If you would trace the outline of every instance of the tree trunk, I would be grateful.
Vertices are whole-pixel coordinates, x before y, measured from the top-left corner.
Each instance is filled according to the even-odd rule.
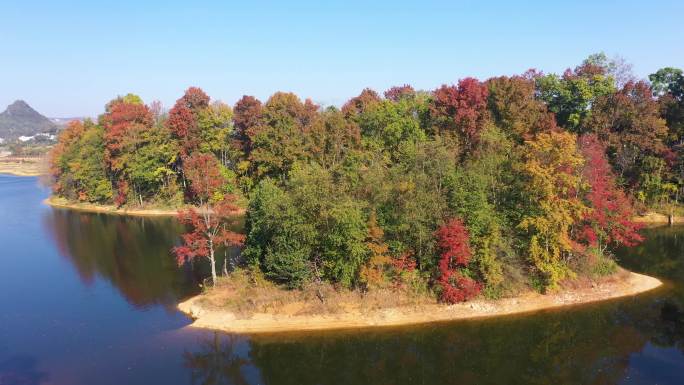
[[[212,281],[213,286],[215,286],[217,281],[216,267],[214,251],[213,242],[210,238],[209,243],[209,257],[211,265]]]
[[[223,275],[227,277],[228,275],[228,266],[227,268],[228,260],[227,255],[224,254],[224,260],[223,271]]]

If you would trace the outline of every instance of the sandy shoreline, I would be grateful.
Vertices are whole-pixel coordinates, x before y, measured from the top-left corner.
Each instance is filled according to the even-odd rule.
[[[177,209],[147,208],[126,208],[120,209],[113,205],[105,205],[75,202],[69,201],[61,197],[51,196],[43,201],[43,203],[55,207],[91,212],[102,213],[137,216],[177,216]],[[653,212],[649,212],[635,217],[634,216],[633,221],[647,225],[669,224],[668,215]],[[33,172],[28,169],[10,171],[3,168],[2,163],[0,163],[0,174],[4,173],[19,176],[39,176],[45,174],[41,171],[37,171]],[[672,224],[684,224],[684,216],[673,216]],[[243,215],[247,210],[243,209],[236,213],[236,215]]]
[[[179,309],[195,320],[190,326],[236,333],[246,333],[251,334],[296,331],[394,326],[509,315],[595,302],[640,294],[661,287],[662,281],[652,277],[630,272],[625,279],[602,283],[590,288],[576,289],[545,295],[529,292],[517,297],[497,300],[477,300],[455,305],[425,305],[418,308],[397,308],[377,310],[369,312],[350,312],[332,315],[282,315],[258,313],[248,318],[239,318],[233,313],[220,309],[208,308],[202,304],[202,294],[177,305]]]
[[[44,200],[43,203],[52,207],[69,209],[89,212],[136,216],[177,216],[178,210],[174,209],[120,209],[113,205],[99,205],[87,203],[76,203],[70,202],[62,198],[58,198],[53,196]]]
[[[44,175],[43,173],[30,171],[12,169],[10,168],[0,167],[0,174],[15,176],[24,177],[36,177]]]
[[[111,214],[117,215],[140,216],[158,216],[177,217],[179,209],[161,209],[149,208],[145,209],[127,208],[118,208],[113,205],[102,205],[86,203],[77,203],[71,202],[63,198],[51,196],[43,201],[44,204],[54,207],[89,212]],[[236,215],[243,215],[246,210],[244,209],[240,209],[233,214]]]
[[[46,167],[42,158],[18,158],[0,157],[0,174],[7,174],[17,176],[22,176],[31,177],[45,175],[46,173]]]
[[[646,224],[669,224],[669,219],[667,215],[654,212],[650,212],[643,215],[638,216],[633,218],[634,222]],[[684,217],[680,216],[672,216],[672,224],[680,224],[684,223]]]
[[[177,209],[161,209],[151,208],[145,209],[127,208],[121,209],[117,208],[113,205],[104,205],[85,203],[79,203],[71,202],[59,197],[52,196],[42,201],[47,205],[55,207],[91,212],[123,215],[140,216],[177,216]],[[651,212],[633,218],[633,221],[649,225],[668,224],[668,215]],[[6,171],[0,164],[0,174],[9,174],[17,176],[39,176],[45,174],[37,171],[35,173],[25,170]],[[673,216],[673,224],[684,224],[684,216]],[[243,209],[235,214],[238,215],[244,214],[246,210]]]

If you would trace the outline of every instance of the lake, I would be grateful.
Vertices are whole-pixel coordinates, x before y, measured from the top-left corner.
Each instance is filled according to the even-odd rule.
[[[124,217],[53,209],[40,203],[50,194],[35,178],[0,176],[0,384],[298,384],[684,384],[684,227],[644,229],[647,241],[637,248],[616,251],[621,266],[667,280],[667,287],[637,297],[519,316],[394,328],[263,335],[255,337],[237,336],[189,328],[190,320],[174,308],[177,302],[201,291],[199,284],[207,274],[206,264],[178,268],[170,250],[178,240],[179,227],[173,219]]]

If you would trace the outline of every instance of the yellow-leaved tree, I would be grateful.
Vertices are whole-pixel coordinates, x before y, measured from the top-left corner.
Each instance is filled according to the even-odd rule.
[[[581,168],[584,161],[577,147],[576,137],[573,133],[551,130],[539,134],[524,143],[524,160],[521,166],[522,173],[526,176],[525,193],[528,209],[523,215],[518,227],[527,233],[529,257],[535,268],[543,279],[546,288],[554,289],[561,279],[574,275],[568,264],[576,245],[571,238],[572,228],[589,209],[580,198],[580,193],[585,187],[581,177]]]
[[[368,223],[368,237],[366,245],[370,252],[370,257],[365,265],[361,267],[360,278],[367,288],[380,288],[386,286],[388,283],[386,272],[391,265],[392,260],[389,254],[389,248],[384,241],[384,232],[377,222],[377,217],[375,211],[372,211]]]

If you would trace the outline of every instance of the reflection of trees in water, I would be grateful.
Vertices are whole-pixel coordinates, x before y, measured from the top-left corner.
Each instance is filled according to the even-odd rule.
[[[231,336],[216,337],[206,344],[216,348],[202,350],[202,365],[191,366],[199,379],[218,378],[210,374],[229,368],[241,367],[235,373],[246,374],[245,367],[258,370],[259,378],[243,377],[216,382],[207,381],[199,383],[330,384],[412,384],[616,384],[624,381],[634,353],[641,352],[647,343],[663,347],[684,348],[684,296],[681,284],[684,280],[684,236],[684,229],[679,228],[649,234],[649,240],[630,254],[618,253],[622,266],[669,279],[679,285],[669,292],[646,294],[632,299],[585,306],[576,309],[555,311],[526,317],[506,318],[456,323],[452,325],[429,326],[381,331],[312,333],[285,336],[255,337],[249,341],[250,355],[236,354],[232,343],[218,344],[216,338],[231,340]]]
[[[191,265],[179,270],[174,259],[170,254],[170,250],[177,241],[180,229],[174,220],[157,218],[140,218],[84,213],[66,210],[51,210],[44,218],[45,227],[52,236],[60,251],[72,264],[84,283],[90,284],[99,276],[111,282],[123,295],[127,301],[137,307],[143,307],[155,304],[175,305],[179,298],[198,292],[198,284],[204,276],[203,269],[193,269]]]
[[[193,371],[195,383],[208,384],[242,384],[251,383],[280,384],[404,384],[413,383],[438,384],[549,384],[613,384],[623,378],[631,354],[642,349],[646,341],[635,328],[618,322],[609,314],[590,311],[572,316],[551,314],[528,318],[500,321],[495,320],[461,323],[450,326],[424,327],[407,330],[359,332],[355,331],[293,336],[256,337],[250,341],[249,359],[236,352],[234,337],[216,334],[205,342],[199,353],[186,353],[186,363]],[[244,378],[245,368],[255,366],[259,371],[260,379]]]
[[[658,333],[653,336],[652,341],[655,345],[665,347],[675,347],[684,353],[684,311],[682,311],[680,306],[672,302],[667,301],[662,304],[659,320],[660,325],[657,329]]]
[[[630,327],[614,323],[601,315],[588,313],[569,317],[557,314],[516,320],[478,321],[456,324],[450,327],[426,328],[404,334],[376,334],[371,337],[350,335],[346,338],[328,340],[314,338],[307,341],[284,343],[253,343],[252,358],[262,370],[265,380],[290,378],[283,383],[317,383],[322,378],[333,378],[329,383],[358,383],[391,384],[414,383],[467,384],[471,383],[512,384],[570,384],[613,383],[623,375],[630,354],[641,349],[645,340]]]
[[[190,368],[192,372],[192,384],[213,385],[223,384],[238,385],[245,385],[250,383],[245,376],[243,369],[251,363],[246,357],[242,357],[237,350],[238,340],[236,336],[223,336],[215,332],[212,337],[204,341],[199,351],[193,352],[184,352],[184,359],[186,367]]]
[[[638,328],[644,333],[649,335],[651,342],[660,347],[675,347],[684,353],[684,226],[673,226],[671,227],[660,227],[643,230],[646,238],[645,242],[635,248],[618,250],[617,256],[621,264],[629,269],[662,278],[671,284],[668,292],[656,297],[641,308],[641,315],[634,318]]]
[[[674,226],[672,227],[661,227],[643,230],[646,239],[643,243],[636,247],[627,249],[624,248],[617,251],[616,256],[621,265],[626,268],[634,271],[641,272],[681,283],[684,276],[684,226]],[[680,284],[679,291],[681,294],[682,288]]]

